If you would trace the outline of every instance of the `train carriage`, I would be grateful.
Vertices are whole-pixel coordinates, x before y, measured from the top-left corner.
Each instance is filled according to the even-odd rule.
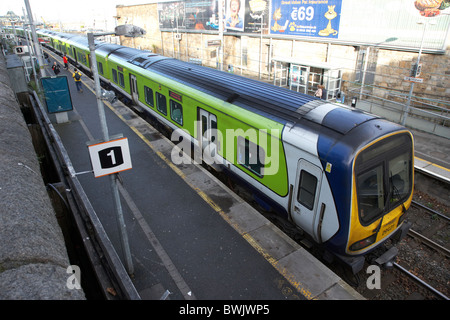
[[[250,189],[260,205],[284,217],[331,255],[347,263],[355,273],[362,268],[365,255],[395,235],[403,235],[409,227],[404,218],[412,199],[413,185],[413,136],[407,129],[376,116],[258,81],[134,49],[97,42],[96,53],[101,79],[144,110],[189,142],[183,150],[190,154],[190,143],[204,156],[203,160],[228,174]],[[74,37],[67,40],[74,52],[86,52],[86,40],[81,37]],[[52,33],[54,49],[58,50],[58,36]],[[393,259],[393,251],[387,251],[383,260]]]

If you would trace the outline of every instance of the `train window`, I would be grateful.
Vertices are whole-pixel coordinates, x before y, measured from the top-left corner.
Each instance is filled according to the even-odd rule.
[[[357,157],[355,167],[357,196],[360,221],[365,226],[372,223],[384,214],[389,212],[408,198],[412,191],[412,142],[409,134],[401,134],[391,136],[381,140],[362,151]]]
[[[297,197],[298,202],[310,210],[312,210],[314,206],[316,190],[318,181],[316,177],[308,172],[302,169],[300,176],[299,190]]]
[[[120,86],[125,87],[124,74],[122,72],[118,72],[119,78],[119,82],[118,82]]]
[[[156,100],[157,110],[162,113],[162,114],[167,115],[167,108],[166,97],[160,93],[158,91],[156,94]]]
[[[152,107],[154,107],[154,103],[153,90],[146,86],[144,86],[145,96],[145,102]]]
[[[118,79],[117,70],[113,69],[112,70],[113,81],[116,83],[118,83]]]
[[[261,177],[263,176],[263,169],[264,165],[265,153],[264,149],[252,142],[238,135],[237,153],[237,157],[238,163],[245,167],[254,173]]]
[[[358,175],[357,180],[358,189],[359,189],[358,195],[360,215],[362,221],[367,222],[371,221],[384,209],[384,194],[385,196],[384,188],[383,175],[384,169],[382,164],[370,169],[365,172]]]
[[[172,100],[170,100],[170,107],[171,119],[182,126],[183,124],[183,120],[182,105],[179,103]]]
[[[86,56],[81,52],[82,53],[78,52],[77,53],[78,61],[85,65],[87,65]],[[64,53],[65,51],[65,46],[64,48]]]
[[[104,73],[103,68],[103,64],[100,62],[98,62],[98,70],[99,74],[103,75]]]

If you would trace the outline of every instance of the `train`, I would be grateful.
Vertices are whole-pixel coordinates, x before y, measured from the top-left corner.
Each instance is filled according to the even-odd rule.
[[[201,154],[200,161],[205,161],[245,187],[259,205],[283,218],[314,243],[330,261],[336,259],[350,268],[354,274],[362,270],[367,254],[376,252],[387,240],[398,241],[407,233],[410,226],[406,218],[413,197],[414,175],[414,143],[412,133],[406,128],[382,118],[353,108],[238,75],[116,44],[97,41],[95,51],[100,80],[131,101],[178,135],[177,142],[186,141]],[[87,37],[41,29],[36,31],[47,47],[61,55],[65,53],[76,66],[90,73],[90,61]],[[376,262],[385,263],[391,262],[397,253],[394,245],[377,255]],[[189,146],[182,150],[188,153]]]

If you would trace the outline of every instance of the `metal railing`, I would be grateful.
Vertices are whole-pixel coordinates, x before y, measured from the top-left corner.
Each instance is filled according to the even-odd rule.
[[[405,126],[431,133],[448,138],[450,137],[450,103],[447,101],[414,96],[411,97],[411,104],[408,111],[407,106],[408,94],[374,86],[366,86],[362,87],[355,83],[351,83],[347,92],[348,97],[347,101],[350,101],[352,97],[358,98],[356,108],[384,117],[393,122],[400,123],[406,118]]]

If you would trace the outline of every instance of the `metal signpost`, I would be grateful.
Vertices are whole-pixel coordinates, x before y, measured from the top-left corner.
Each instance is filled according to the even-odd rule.
[[[127,25],[119,27],[112,33],[105,33],[99,34],[87,33],[89,50],[90,50],[91,66],[92,73],[94,77],[96,97],[98,110],[104,142],[95,144],[90,146],[91,160],[96,177],[106,175],[110,175],[111,186],[122,245],[122,249],[125,257],[127,271],[130,275],[134,274],[134,270],[128,238],[117,183],[119,171],[127,170],[131,168],[131,160],[129,154],[127,139],[110,140],[105,114],[99,77],[95,52],[95,44],[94,40],[95,36],[111,35],[114,34],[120,36],[129,36],[133,37],[145,34],[145,30],[131,25]]]

